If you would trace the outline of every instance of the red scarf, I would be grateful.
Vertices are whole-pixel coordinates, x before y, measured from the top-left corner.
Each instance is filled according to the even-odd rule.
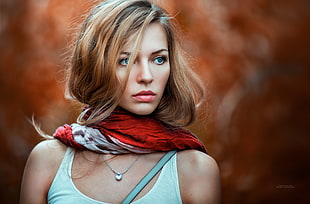
[[[115,110],[109,117],[92,125],[82,126],[75,124],[70,126],[66,125],[57,129],[53,136],[67,145],[77,149],[86,149],[97,152],[118,154],[134,152],[135,153],[148,153],[162,151],[178,150],[195,149],[203,152],[207,152],[201,141],[193,134],[187,130],[169,125],[162,122],[149,116],[143,116],[135,115],[124,110]],[[86,115],[87,118],[90,115]]]

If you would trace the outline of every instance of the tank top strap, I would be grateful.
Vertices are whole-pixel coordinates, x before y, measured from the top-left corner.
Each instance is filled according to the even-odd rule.
[[[65,166],[64,170],[65,169],[66,169],[70,178],[71,178],[72,170],[72,166],[75,153],[75,150],[73,148],[69,147],[68,147],[64,157],[63,162]]]
[[[67,148],[62,161],[55,176],[52,184],[51,187],[53,187],[55,181],[58,181],[60,179],[64,179],[66,177],[71,178],[71,176],[72,172],[71,172],[74,155],[75,152],[73,148],[69,147]]]

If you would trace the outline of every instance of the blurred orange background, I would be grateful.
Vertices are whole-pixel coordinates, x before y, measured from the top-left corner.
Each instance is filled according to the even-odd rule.
[[[170,0],[164,1],[156,0],[177,18],[184,33],[184,47],[194,59],[195,69],[204,81],[207,91],[207,102],[203,107],[203,117],[189,128],[203,140],[209,152],[218,162],[222,177],[223,203],[231,204],[236,203],[310,203],[309,191],[310,176],[309,149],[310,102],[310,1],[302,0],[232,0],[228,1],[218,0]],[[70,52],[68,48],[78,25],[95,2],[88,0],[42,0],[38,1],[10,0],[0,0],[0,88],[1,92],[0,105],[0,136],[1,140],[0,157],[0,203],[18,203],[20,184],[24,166],[28,155],[35,144],[42,140],[36,133],[28,120],[34,115],[45,131],[50,134],[60,125],[74,122],[78,111],[73,103],[64,98],[63,71],[67,64],[66,60]]]

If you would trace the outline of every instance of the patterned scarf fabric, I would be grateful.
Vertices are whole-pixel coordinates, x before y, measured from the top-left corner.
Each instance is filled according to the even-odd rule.
[[[90,125],[84,126],[77,124],[65,125],[57,129],[53,136],[67,145],[77,149],[94,151],[100,153],[122,154],[129,153],[139,153],[137,154],[149,153],[161,151],[196,149],[206,153],[205,147],[197,137],[189,131],[184,129],[165,124],[160,121],[149,116],[141,116],[132,114],[127,111],[118,109],[112,112],[112,114],[106,119]],[[88,117],[90,113],[86,114],[86,118]]]

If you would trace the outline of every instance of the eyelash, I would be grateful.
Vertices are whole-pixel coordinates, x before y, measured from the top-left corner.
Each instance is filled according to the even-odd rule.
[[[154,58],[153,58],[152,62],[158,65],[162,65],[163,64],[167,61],[167,57],[165,56],[158,56]],[[119,65],[123,66],[127,66],[129,61],[129,58],[124,58],[119,60]],[[155,61],[159,59],[163,60],[161,61],[163,62],[157,62]]]
[[[119,65],[123,66],[127,66],[129,61],[129,58],[124,58],[119,60]],[[126,64],[123,64],[123,62],[125,62],[126,60]]]
[[[167,60],[167,57],[165,56],[157,56],[159,57],[155,57],[153,60],[153,62],[159,65],[160,65],[164,64]],[[158,59],[161,59],[162,61],[163,62],[159,63],[154,62]]]

